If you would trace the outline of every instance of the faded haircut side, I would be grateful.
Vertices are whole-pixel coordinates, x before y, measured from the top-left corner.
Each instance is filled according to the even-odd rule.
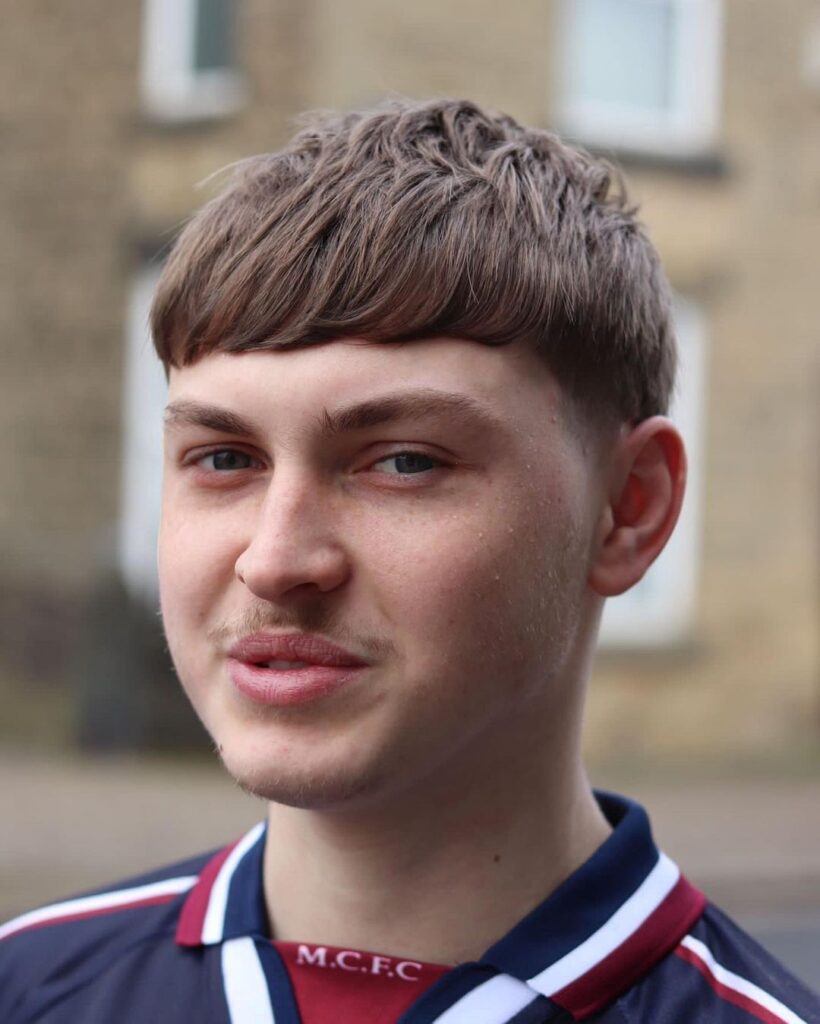
[[[277,152],[250,158],[236,165],[224,190],[192,217],[175,243],[161,277],[150,318],[155,344],[165,367],[188,365],[210,353],[299,347],[345,336],[386,343],[447,335],[492,345],[533,344],[566,390],[588,408],[633,422],[667,410],[674,378],[675,344],[670,321],[669,291],[658,256],[628,202],[622,182],[610,165],[566,144],[550,132],[523,127],[507,115],[490,114],[469,101],[439,100],[427,102],[393,102],[372,110],[337,115],[311,114],[289,145]]]

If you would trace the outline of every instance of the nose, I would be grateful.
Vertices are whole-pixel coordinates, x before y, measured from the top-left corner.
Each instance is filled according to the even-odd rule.
[[[248,542],[236,560],[235,575],[257,598],[273,603],[330,592],[343,585],[349,577],[350,567],[348,556],[338,537],[338,520],[327,498],[307,481],[296,479],[284,471],[275,473],[256,516]]]

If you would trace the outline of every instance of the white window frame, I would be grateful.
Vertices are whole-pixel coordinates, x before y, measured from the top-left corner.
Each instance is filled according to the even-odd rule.
[[[205,119],[232,114],[245,103],[246,94],[242,77],[234,68],[201,70],[194,67],[194,58],[197,0],[143,0],[143,15],[140,77],[143,107],[148,115],[156,120],[173,122]]]
[[[695,621],[699,575],[702,510],[704,421],[706,378],[705,369],[707,338],[705,321],[701,311],[693,302],[676,295],[674,306],[674,318],[679,346],[678,383],[669,416],[678,426],[686,446],[688,466],[686,495],[678,523],[665,549],[640,582],[625,594],[606,600],[598,644],[604,649],[660,649],[690,641]]]
[[[163,368],[153,348],[148,323],[149,310],[160,272],[158,266],[147,266],[138,272],[132,284],[126,319],[123,391],[123,455],[120,494],[120,513],[118,525],[118,568],[126,589],[133,598],[149,606],[158,605],[158,578],[156,558],[162,482],[162,420],[167,394],[167,384]]]
[[[721,77],[723,22],[723,0],[638,0],[647,4],[673,4],[677,13],[671,110],[655,112],[614,102],[594,101],[571,95],[570,55],[574,48],[572,34],[575,30],[573,6],[578,0],[559,0],[556,40],[557,46],[556,121],[560,130],[591,145],[621,150],[686,157],[711,154],[717,142],[721,96]]]

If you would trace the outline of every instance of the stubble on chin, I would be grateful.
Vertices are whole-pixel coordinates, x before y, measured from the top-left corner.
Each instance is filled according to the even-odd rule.
[[[327,773],[311,772],[305,767],[288,770],[269,762],[245,764],[238,763],[226,753],[221,744],[215,744],[215,750],[226,772],[244,793],[269,803],[281,804],[295,809],[324,811],[357,805],[366,802],[368,795],[379,789],[378,779],[346,776],[339,772]]]

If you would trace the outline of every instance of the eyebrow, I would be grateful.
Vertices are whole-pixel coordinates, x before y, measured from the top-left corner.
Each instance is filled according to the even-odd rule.
[[[171,429],[188,426],[196,426],[227,434],[255,436],[256,431],[252,423],[238,414],[219,406],[188,400],[181,400],[169,404],[164,411],[164,423],[166,428]]]
[[[322,433],[331,436],[381,425],[400,420],[414,420],[438,416],[453,416],[473,421],[480,426],[499,428],[502,422],[479,402],[465,395],[432,389],[419,389],[386,395],[331,412],[325,410],[322,416]]]
[[[475,399],[465,395],[433,389],[419,389],[384,395],[333,411],[323,410],[319,417],[320,434],[328,438],[401,420],[414,420],[438,416],[453,416],[470,421],[477,427],[498,430],[503,427],[502,420]],[[256,436],[259,432],[252,422],[237,413],[220,406],[189,400],[181,400],[168,404],[164,416],[165,426],[169,429],[187,426],[199,426],[216,432],[239,436]]]

